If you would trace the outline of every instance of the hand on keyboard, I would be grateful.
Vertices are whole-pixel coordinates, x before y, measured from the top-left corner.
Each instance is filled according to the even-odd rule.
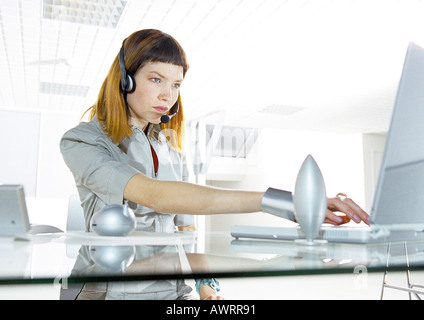
[[[328,198],[327,213],[324,223],[327,223],[335,225],[340,225],[349,222],[351,219],[357,223],[363,222],[369,225],[368,219],[369,215],[358,205],[351,199],[345,195],[341,198],[339,195],[333,198]],[[344,215],[338,215],[334,212],[339,212]]]

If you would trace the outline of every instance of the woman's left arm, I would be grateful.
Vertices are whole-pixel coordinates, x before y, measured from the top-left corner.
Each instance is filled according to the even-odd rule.
[[[161,181],[152,179],[142,174],[136,174],[129,181],[124,191],[124,198],[153,209],[159,213],[172,213],[205,215],[213,214],[258,212],[262,210],[261,202],[264,192],[253,192],[233,190],[228,190],[199,185],[186,182],[172,181]],[[348,198],[343,199],[337,197],[328,199],[328,207],[326,221],[333,224],[343,224],[351,219],[358,223],[362,221],[368,224],[368,214],[357,205],[352,199]],[[343,213],[346,217],[336,215],[335,212]]]

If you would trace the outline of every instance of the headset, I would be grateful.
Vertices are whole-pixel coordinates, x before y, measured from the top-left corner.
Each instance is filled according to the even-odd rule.
[[[124,46],[126,39],[125,39],[122,44],[119,54],[119,63],[121,74],[120,87],[126,98],[126,94],[134,92],[136,88],[136,84],[135,80],[132,75],[128,74],[126,68],[125,69],[124,54]],[[178,113],[179,109],[179,104],[177,100],[176,104],[170,109],[174,111],[171,115],[163,115],[161,118],[161,122],[165,124],[167,123]]]
[[[124,94],[127,93],[131,93],[135,91],[136,85],[135,81],[132,75],[128,74],[126,68],[125,69],[124,54],[124,46],[126,39],[123,42],[122,46],[119,53],[119,63],[121,72],[121,76],[120,87]]]

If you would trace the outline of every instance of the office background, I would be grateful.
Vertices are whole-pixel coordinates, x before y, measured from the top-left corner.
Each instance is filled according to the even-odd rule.
[[[72,176],[63,162],[58,146],[61,135],[79,122],[84,111],[94,103],[101,84],[125,37],[137,29],[158,28],[173,35],[184,46],[190,62],[190,68],[181,90],[187,121],[187,145],[192,181],[218,186],[264,191],[269,186],[292,190],[298,169],[307,154],[312,154],[322,169],[329,196],[344,191],[366,209],[370,208],[405,52],[410,40],[424,45],[424,0],[285,0],[163,0],[129,1],[109,0],[100,1],[2,0],[0,7],[0,164],[0,183],[24,183],[31,221],[65,227],[68,196],[76,192]],[[280,219],[259,213],[250,215],[200,218],[198,224],[203,231],[228,231],[231,224],[286,224]]]

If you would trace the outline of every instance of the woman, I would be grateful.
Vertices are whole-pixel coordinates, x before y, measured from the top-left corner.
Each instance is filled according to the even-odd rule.
[[[100,91],[97,101],[91,108],[90,122],[80,124],[66,133],[61,140],[61,151],[66,163],[73,173],[84,210],[87,231],[91,216],[105,205],[129,201],[137,216],[137,229],[161,232],[173,231],[177,225],[180,230],[192,228],[192,215],[257,212],[262,210],[262,200],[265,192],[253,192],[220,189],[183,182],[184,178],[184,168],[182,159],[184,119],[183,106],[179,90],[189,67],[185,53],[176,40],[161,31],[151,29],[134,32],[124,41],[120,52],[113,62]],[[368,215],[350,199],[341,199],[337,197],[328,199],[327,223],[341,224],[350,220],[368,222]],[[214,296],[214,283],[200,286],[201,297]],[[342,217],[335,214],[336,210],[345,213]]]

